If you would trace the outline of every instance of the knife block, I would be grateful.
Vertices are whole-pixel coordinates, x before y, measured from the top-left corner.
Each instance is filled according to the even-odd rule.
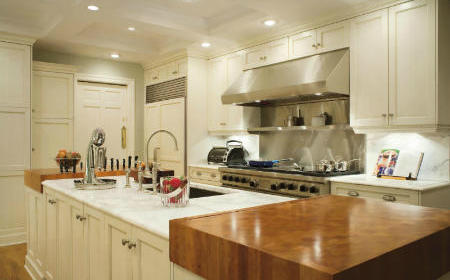
[[[161,177],[175,176],[174,175],[174,170],[160,169],[162,170],[158,170],[157,175],[157,179],[159,183]],[[138,183],[138,170],[134,168],[133,167],[130,171],[130,177],[133,177],[136,183],[137,181]],[[152,184],[152,178],[145,178],[144,176],[143,180],[143,184]]]

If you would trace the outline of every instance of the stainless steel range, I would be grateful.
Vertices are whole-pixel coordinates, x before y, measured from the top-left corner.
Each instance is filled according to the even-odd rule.
[[[343,172],[324,172],[302,171],[289,168],[280,167],[264,168],[258,168],[247,166],[230,166],[219,168],[221,178],[221,182],[224,187],[230,187],[259,192],[269,193],[294,197],[304,198],[328,194],[330,193],[330,186],[327,177],[355,174],[360,172],[349,171]]]

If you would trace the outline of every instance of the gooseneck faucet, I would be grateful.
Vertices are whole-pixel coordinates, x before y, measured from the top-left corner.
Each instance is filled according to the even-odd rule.
[[[149,155],[148,157],[149,144],[152,138],[159,133],[165,133],[169,135],[173,140],[175,147],[175,151],[178,151],[178,147],[177,140],[174,134],[167,130],[158,130],[154,132],[153,132],[146,142],[146,150],[145,154],[146,156],[145,163],[146,167],[148,170],[148,172],[150,172],[150,168],[148,164],[148,163]],[[157,151],[161,148],[157,147],[156,146],[153,150],[153,154],[152,171],[151,170],[152,175],[153,193],[156,194],[157,190],[156,191],[157,183],[157,177],[158,169],[159,165],[157,155]]]

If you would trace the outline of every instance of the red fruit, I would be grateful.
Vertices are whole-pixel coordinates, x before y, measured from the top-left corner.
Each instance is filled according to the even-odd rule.
[[[163,186],[167,186],[169,184],[169,180],[163,180]]]
[[[170,181],[170,185],[175,188],[178,188],[181,184],[181,180],[177,178],[172,178]]]

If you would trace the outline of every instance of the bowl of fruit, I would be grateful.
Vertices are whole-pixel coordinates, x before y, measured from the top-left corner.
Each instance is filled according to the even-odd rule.
[[[55,159],[57,164],[60,168],[61,173],[62,172],[67,172],[79,163],[81,159],[81,157],[80,153],[76,152],[68,152],[64,149],[60,149],[62,150],[59,150],[57,155]]]
[[[160,190],[159,195],[161,199],[163,206],[170,207],[183,207],[187,205],[189,201],[189,194],[190,188],[189,183],[187,178],[183,176],[172,176],[168,177],[162,177],[160,180]]]

